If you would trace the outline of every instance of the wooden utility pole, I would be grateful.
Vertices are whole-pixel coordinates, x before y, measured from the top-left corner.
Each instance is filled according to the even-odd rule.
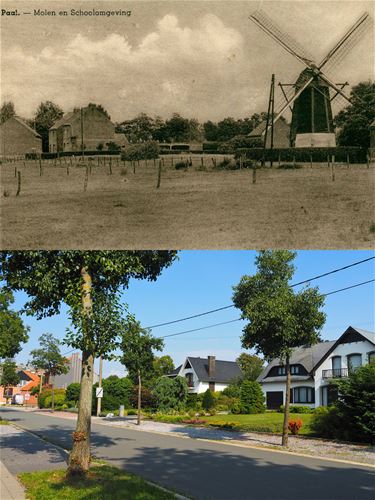
[[[99,360],[99,388],[103,387],[102,386],[102,380],[103,364],[103,360],[102,355],[100,355]],[[101,411],[101,402],[102,398],[97,398],[97,415],[99,418]]]
[[[83,110],[82,106],[80,110],[81,126],[81,146],[82,158],[82,162],[84,159],[84,136],[83,119]]]
[[[274,134],[274,121],[273,123],[274,115],[274,89],[275,75],[272,73],[270,92],[268,107],[267,117],[266,124],[264,140],[264,144],[263,149],[264,147],[263,160],[263,165],[265,165],[265,154],[267,146],[268,130],[271,122],[271,167],[272,165],[273,140]]]

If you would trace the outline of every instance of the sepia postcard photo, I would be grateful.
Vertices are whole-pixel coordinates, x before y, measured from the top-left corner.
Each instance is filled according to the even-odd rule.
[[[365,1],[61,1],[43,0],[13,2],[5,0],[1,2],[1,248],[41,248],[265,248],[373,248],[375,235],[374,198],[375,117],[374,112],[374,3]]]

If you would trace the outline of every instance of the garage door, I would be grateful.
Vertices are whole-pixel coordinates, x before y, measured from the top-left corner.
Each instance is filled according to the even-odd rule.
[[[271,392],[266,392],[266,399],[267,409],[279,409],[279,408],[283,403],[283,392],[281,391],[269,391]]]

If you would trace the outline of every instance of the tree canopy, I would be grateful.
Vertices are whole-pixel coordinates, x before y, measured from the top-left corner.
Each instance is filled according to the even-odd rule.
[[[43,151],[48,151],[48,143],[49,130],[55,121],[62,117],[64,113],[62,109],[57,105],[50,101],[46,101],[41,103],[37,109],[34,117],[35,127],[37,132],[41,135],[42,139],[42,145]]]
[[[263,369],[263,360],[259,356],[246,353],[241,353],[236,361],[244,375],[244,379],[252,381],[255,381],[262,371]]]
[[[335,125],[339,128],[337,140],[339,146],[355,146],[367,148],[370,146],[370,125],[375,119],[375,82],[367,81],[369,82],[362,82],[352,88],[350,95],[351,103],[338,113],[335,119]]]
[[[19,313],[10,309],[10,305],[14,302],[14,297],[11,291],[4,288],[0,288],[0,359],[8,358],[12,358],[21,351],[21,344],[27,342],[29,328],[24,325]]]
[[[32,355],[31,363],[34,367],[45,370],[49,375],[54,376],[66,373],[69,371],[68,362],[66,358],[62,356],[60,349],[61,342],[50,333],[45,333],[40,336],[38,340],[40,347],[39,349],[32,350],[30,354]]]
[[[2,104],[2,105],[0,109],[0,123],[3,123],[16,114],[15,111],[14,103],[11,101],[7,101]]]
[[[16,386],[20,381],[20,377],[17,370],[17,366],[15,362],[10,359],[6,359],[1,365],[1,372],[2,370],[0,381],[0,385],[5,388],[11,387],[12,386]]]

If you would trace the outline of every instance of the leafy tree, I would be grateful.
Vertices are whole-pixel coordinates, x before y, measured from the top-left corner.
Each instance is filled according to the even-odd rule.
[[[10,101],[8,101],[3,103],[0,109],[0,123],[3,123],[16,114],[15,111],[14,103]]]
[[[14,297],[11,291],[4,288],[0,288],[0,333],[1,331],[0,340],[0,359],[8,358],[12,358],[21,351],[21,344],[27,342],[29,327],[25,326],[18,312],[14,311],[9,308],[12,303],[14,303]]]
[[[177,112],[172,117],[172,118],[166,121],[166,126],[168,130],[169,139],[175,142],[184,142],[190,140],[190,132],[191,128],[189,120],[180,116]]]
[[[75,382],[68,385],[66,389],[66,400],[69,401],[73,402],[76,404],[78,403],[80,394],[80,383]]]
[[[141,328],[140,323],[133,318],[130,318],[124,325],[120,346],[122,353],[118,360],[126,367],[130,379],[138,383],[138,415],[137,424],[140,425],[141,419],[141,399],[142,377],[152,374],[154,358],[153,350],[162,350],[164,344],[162,339],[153,337],[148,330]]]
[[[7,403],[10,396],[8,392],[9,388],[17,385],[20,381],[20,377],[17,371],[17,364],[10,359],[6,359],[2,364],[1,369],[2,367],[2,373],[0,381],[0,385],[4,388],[4,394]]]
[[[255,355],[251,355],[247,353],[241,353],[239,357],[236,360],[236,361],[244,375],[244,379],[252,381],[256,381],[263,369],[263,360],[259,356]]]
[[[156,408],[156,401],[155,397],[152,392],[149,388],[142,385],[141,390],[141,400],[143,408]],[[138,385],[134,385],[130,400],[131,405],[134,409],[138,407],[139,395],[139,389]]]
[[[32,360],[31,361],[32,365],[37,368],[43,370],[48,373],[50,383],[52,387],[52,402],[51,406],[53,412],[54,410],[54,377],[57,375],[68,373],[69,369],[67,359],[62,356],[60,349],[61,342],[57,339],[50,333],[46,333],[39,337],[39,344],[41,348],[31,351]]]
[[[204,135],[206,140],[209,141],[217,141],[218,139],[218,128],[217,124],[216,124],[211,121],[208,121],[203,124]]]
[[[259,253],[256,259],[257,273],[253,276],[243,276],[238,285],[234,287],[233,301],[235,306],[241,310],[242,318],[249,321],[243,329],[242,344],[243,348],[255,348],[257,353],[262,353],[268,362],[277,357],[286,365],[286,388],[282,444],[287,447],[288,439],[288,427],[290,392],[290,356],[294,348],[307,344],[314,344],[320,340],[319,333],[325,321],[325,314],[319,310],[324,306],[324,297],[320,295],[317,288],[305,288],[301,291],[295,293],[289,283],[295,270],[292,262],[296,256],[295,252],[284,250],[267,250]]]
[[[211,390],[209,389],[207,389],[204,394],[202,402],[202,407],[206,410],[208,411],[213,408],[215,404],[215,400]]]
[[[175,368],[173,360],[169,355],[165,355],[160,357],[155,357],[153,361],[153,375],[158,378],[164,375],[166,375],[172,372]]]
[[[242,380],[238,380],[238,381],[231,382],[222,392],[222,394],[228,397],[233,398],[239,398],[240,396],[240,392]]]
[[[103,393],[102,404],[102,411],[112,411],[118,409],[120,405],[124,405],[125,408],[129,407],[133,389],[133,382],[127,377],[123,377],[121,378],[115,375],[112,375],[102,380]],[[96,398],[95,390],[93,391],[94,404],[93,405],[95,408]],[[98,384],[94,384],[94,388],[98,387]]]
[[[367,81],[369,82],[362,82],[352,88],[350,95],[351,103],[338,113],[335,119],[335,124],[339,129],[337,140],[339,146],[357,146],[367,148],[370,146],[370,126],[375,118],[375,82]]]
[[[48,151],[49,137],[48,139],[49,131],[50,127],[54,124],[54,122],[63,116],[63,110],[57,105],[50,101],[45,101],[40,104],[36,111],[34,119],[36,131],[41,135],[42,139],[42,147],[43,151]]]
[[[94,358],[101,355],[107,360],[117,347],[120,322],[118,304],[113,304],[120,291],[128,287],[130,278],[156,280],[163,269],[171,264],[178,253],[174,251],[2,251],[0,255],[1,259],[0,276],[12,290],[24,290],[30,298],[25,305],[25,312],[40,318],[57,314],[63,302],[69,307],[72,322],[75,328],[68,333],[65,342],[72,347],[82,349],[81,391],[76,431],[73,435],[73,446],[70,456],[68,474],[84,474],[88,470],[90,462],[90,439],[92,396]]]
[[[173,378],[167,377],[161,377],[157,381],[153,390],[153,393],[157,401],[158,410],[164,412],[168,412],[172,410],[180,410],[184,408],[187,401],[188,393],[188,388],[186,380],[184,377],[177,377]]]
[[[265,399],[260,384],[257,382],[249,380],[244,380],[242,384],[241,383],[240,395],[241,411],[242,413],[251,414],[261,413],[265,411],[264,403]]]

